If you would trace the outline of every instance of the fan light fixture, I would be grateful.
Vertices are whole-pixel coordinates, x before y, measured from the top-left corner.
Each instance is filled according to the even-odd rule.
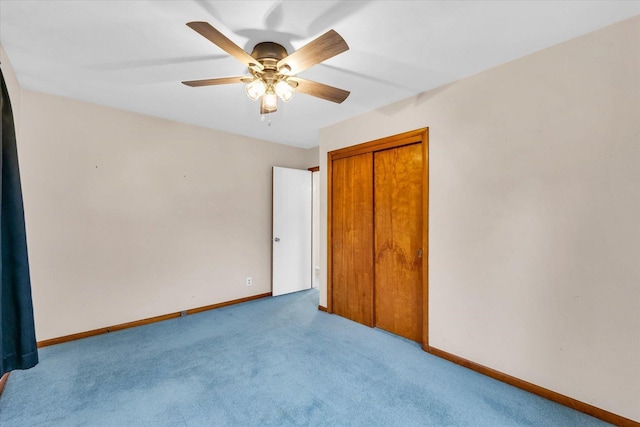
[[[276,94],[272,90],[268,90],[261,98],[261,111],[268,113],[275,112],[277,109],[277,103],[278,99]]]
[[[264,82],[260,79],[255,79],[246,85],[245,88],[247,94],[250,99],[255,101],[263,95],[266,91],[266,86]]]
[[[245,90],[249,98],[254,101],[261,99],[261,111],[264,113],[269,113],[277,111],[278,98],[285,102],[287,102],[291,100],[295,94],[295,89],[286,80],[278,80],[275,84],[265,82],[262,78],[258,77],[245,85]]]
[[[295,90],[290,84],[283,80],[282,80],[275,84],[275,92],[281,100],[282,99],[285,103],[292,99],[295,94]]]
[[[348,91],[298,77],[297,74],[311,67],[348,50],[348,46],[342,37],[332,29],[290,54],[282,45],[274,42],[261,42],[255,45],[251,55],[206,22],[198,21],[186,23],[189,27],[247,66],[248,75],[186,81],[181,83],[193,87],[239,83],[246,83],[245,90],[249,98],[255,101],[260,99],[260,112],[263,116],[277,111],[278,98],[287,103],[298,92],[341,104],[349,95]]]

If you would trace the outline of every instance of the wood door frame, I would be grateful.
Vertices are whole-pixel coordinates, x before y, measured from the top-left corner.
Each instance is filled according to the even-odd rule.
[[[332,268],[333,264],[332,253],[332,201],[333,197],[332,162],[335,160],[362,154],[394,148],[416,143],[422,143],[423,175],[422,179],[423,205],[423,217],[422,242],[423,250],[422,277],[422,300],[423,304],[422,323],[422,348],[427,352],[429,348],[428,309],[428,272],[429,250],[428,244],[429,178],[429,150],[428,127],[411,131],[375,140],[336,150],[327,153],[327,313],[333,313],[333,285]]]

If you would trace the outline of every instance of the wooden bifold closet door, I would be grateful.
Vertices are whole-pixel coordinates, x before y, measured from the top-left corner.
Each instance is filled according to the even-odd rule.
[[[335,160],[332,165],[333,177],[332,243],[333,249],[333,312],[339,315],[369,326],[373,326],[373,289],[374,267],[372,247],[373,247],[373,182],[372,178],[373,157],[371,153]]]
[[[374,153],[374,205],[375,301],[375,326],[415,341],[421,341],[422,333],[422,151],[419,143]]]
[[[339,154],[330,161],[331,198],[330,217],[331,244],[330,251],[330,304],[331,312],[372,327],[377,327],[418,342],[423,342],[426,315],[423,282],[425,257],[423,212],[425,208],[423,186],[425,181],[423,139],[412,138],[403,143],[377,146],[367,152]]]

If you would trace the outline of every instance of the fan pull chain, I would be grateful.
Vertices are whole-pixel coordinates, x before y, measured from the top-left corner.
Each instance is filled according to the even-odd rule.
[[[265,113],[267,114],[262,114],[261,117],[261,122],[265,122],[265,115],[266,117],[267,115],[266,119],[269,121],[267,122],[269,127],[271,126],[271,123],[270,112]]]

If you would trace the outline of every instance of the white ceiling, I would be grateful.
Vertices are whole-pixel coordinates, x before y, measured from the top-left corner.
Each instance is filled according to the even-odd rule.
[[[248,1],[162,0],[151,1],[81,0],[0,0],[0,41],[7,53],[20,83],[25,88],[295,146],[309,148],[317,145],[319,129],[371,110],[462,78],[627,18],[640,14],[640,1],[328,1]],[[271,125],[260,121],[259,104],[248,99],[241,84],[194,88],[181,85],[181,81],[245,74],[247,68],[184,24],[190,21],[207,21],[248,52],[260,41],[275,41],[285,46],[290,53],[333,27],[346,41],[350,50],[301,73],[301,77],[349,90],[351,94],[343,104],[336,104],[300,93],[288,104],[280,103],[278,112],[271,117]]]

